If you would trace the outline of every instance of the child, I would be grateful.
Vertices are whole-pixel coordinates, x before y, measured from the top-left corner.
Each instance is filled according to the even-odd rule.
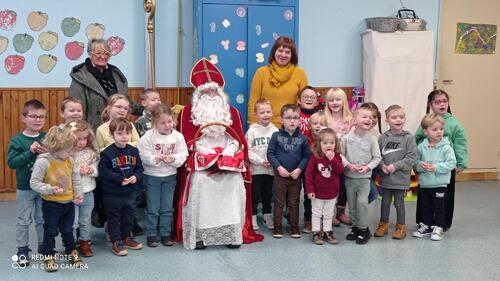
[[[270,141],[267,152],[267,158],[271,165],[275,170],[274,182],[275,190],[274,223],[273,237],[278,238],[283,238],[282,221],[283,208],[286,200],[289,211],[289,220],[291,227],[291,238],[301,238],[300,229],[298,224],[299,216],[300,186],[300,176],[305,169],[310,156],[310,151],[306,137],[300,133],[299,124],[299,114],[300,110],[297,105],[287,104],[282,107],[280,114],[283,128],[273,134]]]
[[[32,189],[42,195],[42,208],[44,220],[44,232],[43,249],[45,270],[49,272],[56,271],[58,267],[54,249],[55,247],[55,238],[60,232],[66,249],[65,253],[69,256],[69,261],[79,268],[84,265],[76,249],[76,245],[73,233],[73,227],[75,212],[74,204],[80,204],[83,200],[79,174],[75,167],[71,154],[77,142],[76,136],[67,128],[61,128],[57,126],[53,126],[48,132],[42,144],[47,148],[48,153],[42,154],[38,157],[34,165],[30,183]]]
[[[43,229],[42,200],[38,193],[32,190],[30,186],[30,180],[33,166],[38,155],[42,153],[46,153],[47,149],[40,144],[45,136],[45,133],[41,131],[44,126],[46,118],[46,111],[45,107],[40,101],[33,99],[24,104],[22,112],[21,120],[25,125],[25,129],[21,132],[12,137],[8,147],[7,158],[7,163],[10,168],[15,170],[16,174],[16,200],[17,204],[16,215],[16,242],[18,262],[20,266],[29,266],[29,260],[29,228],[34,218],[38,242],[38,251],[40,254],[43,250]]]
[[[127,97],[121,94],[113,94],[108,100],[107,105],[102,114],[103,124],[98,127],[96,133],[96,139],[99,151],[103,151],[107,147],[114,142],[112,135],[110,133],[109,126],[111,121],[117,118],[127,118],[129,111],[129,101]],[[102,195],[100,185],[99,183],[96,189],[96,204],[95,208],[100,215],[102,221],[105,221],[105,216],[102,205]],[[137,146],[139,140],[139,136],[134,126],[133,126],[130,138],[128,143],[135,147]],[[143,230],[137,222],[137,214],[135,214],[133,231],[134,235],[143,235]],[[140,194],[140,188],[139,186],[136,192]]]
[[[66,97],[62,100],[59,114],[64,120],[64,124],[67,124],[73,121],[76,121],[83,120],[83,106],[81,100],[77,98],[72,96],[67,96],[69,97]]]
[[[140,94],[141,104],[145,107],[141,117],[138,118],[134,123],[136,130],[141,138],[146,132],[152,128],[152,118],[151,114],[155,106],[161,104],[160,96],[158,91],[153,89],[148,88],[144,90],[145,91]]]
[[[254,106],[254,113],[258,122],[251,125],[246,133],[247,142],[249,146],[248,152],[251,165],[252,183],[252,222],[254,231],[258,229],[257,219],[258,205],[260,200],[262,203],[262,212],[264,217],[264,221],[268,229],[274,229],[274,223],[271,213],[272,209],[271,205],[273,180],[274,173],[270,163],[267,159],[267,150],[272,134],[279,130],[271,121],[273,116],[272,105],[270,101],[265,99],[259,99]]]
[[[410,183],[411,170],[416,158],[416,145],[413,135],[403,129],[405,124],[406,118],[404,109],[398,105],[391,105],[385,110],[386,120],[389,126],[388,130],[378,138],[378,142],[382,157],[379,167],[380,185],[383,197],[381,207],[381,215],[379,224],[374,234],[375,237],[384,237],[388,232],[388,225],[391,201],[394,195],[394,205],[396,209],[397,218],[397,222],[392,238],[397,239],[403,239],[406,237],[405,214],[404,198],[405,192],[409,187]]]
[[[369,133],[372,123],[372,111],[366,108],[359,108],[354,111],[354,130],[350,132],[342,138],[343,164],[345,168],[345,182],[350,211],[352,218],[352,229],[345,239],[354,241],[358,244],[366,244],[371,237],[371,234],[368,227],[367,217],[368,207],[368,195],[370,191],[370,179],[372,171],[379,163],[381,159],[380,151],[378,146],[377,139]]]
[[[457,166],[451,174],[450,183],[447,185],[445,203],[445,214],[444,231],[447,231],[452,225],[454,206],[455,182],[455,174],[461,172],[467,168],[468,160],[467,139],[464,128],[461,124],[455,117],[451,115],[451,110],[449,104],[449,96],[444,90],[433,90],[428,96],[426,113],[429,113],[430,109],[435,113],[441,115],[445,122],[444,135],[450,142],[454,151],[457,162]],[[425,135],[421,127],[416,132],[415,136],[417,144],[421,143],[424,139]],[[417,199],[417,223],[422,222],[421,215],[421,204],[419,199]]]
[[[323,218],[322,228],[324,232],[324,238],[328,243],[337,244],[338,242],[333,234],[332,227],[332,219],[334,215],[334,208],[336,200],[340,187],[340,179],[339,175],[343,172],[342,160],[339,151],[339,144],[337,140],[336,134],[331,128],[327,128],[320,131],[314,142],[312,151],[313,155],[307,166],[306,173],[306,186],[307,196],[312,200],[312,229],[313,235],[312,239],[315,244],[319,245],[323,245],[323,236],[320,230],[321,218]]]
[[[145,135],[140,139],[138,147],[144,167],[144,184],[146,189],[147,207],[147,223],[146,227],[147,239],[147,245],[150,247],[157,247],[159,243],[157,236],[158,231],[157,226],[159,226],[160,241],[165,246],[170,246],[174,245],[171,235],[172,214],[173,204],[173,198],[176,182],[177,168],[181,166],[186,160],[188,153],[185,141],[183,135],[177,131],[173,129],[175,125],[170,107],[163,105],[158,105],[151,113],[153,128],[145,133]]]
[[[443,227],[445,227],[445,214],[446,186],[450,183],[451,173],[457,164],[454,152],[448,139],[444,137],[444,132],[445,120],[438,114],[434,113],[425,115],[421,123],[421,127],[427,138],[422,141],[417,147],[417,160],[415,164],[415,168],[419,175],[419,180],[420,186],[418,195],[420,199],[422,215],[422,220],[419,229],[413,233],[413,236],[419,238],[431,234],[431,240],[438,241],[443,238]]]
[[[300,122],[299,126],[301,133],[307,136],[308,132],[308,121],[312,114],[313,114],[317,111],[318,101],[318,95],[313,87],[308,85],[303,89],[299,93],[298,100],[298,104],[300,108]],[[312,225],[311,224],[311,217],[312,213],[311,208],[311,200],[307,196],[305,190],[305,186],[304,173],[301,178],[302,182],[301,186],[303,187],[304,191],[304,199],[303,203],[304,207],[304,227],[302,231],[305,233],[310,233]]]
[[[361,107],[366,108],[372,110],[372,127],[369,132],[373,135],[378,139],[380,137],[381,133],[381,115],[375,103],[371,102],[366,102],[361,105]],[[372,173],[371,181],[370,186],[371,187],[370,192],[368,197],[368,201],[369,203],[373,202],[376,198],[378,194],[377,188],[375,182],[376,173]]]
[[[129,144],[133,129],[133,125],[126,119],[122,117],[111,119],[109,126],[110,134],[113,139],[113,143],[104,149],[101,153],[98,169],[103,185],[103,205],[105,210],[108,223],[108,231],[112,245],[112,252],[118,256],[128,255],[127,248],[135,250],[142,249],[143,245],[133,240],[130,236],[132,228],[136,205],[137,183],[142,180],[143,170],[141,159],[137,148]]]
[[[77,142],[74,153],[74,163],[80,176],[80,182],[83,195],[83,200],[81,204],[75,206],[75,218],[73,226],[75,238],[78,242],[80,252],[82,256],[87,257],[93,256],[93,252],[91,248],[90,231],[90,226],[91,216],[94,205],[94,196],[93,191],[96,187],[96,183],[95,179],[98,175],[97,165],[99,161],[96,147],[94,145],[94,141],[95,137],[90,124],[84,121],[80,120],[71,122],[65,125],[74,133],[77,138]]]
[[[332,128],[337,134],[338,139],[340,139],[351,130],[353,123],[353,117],[349,107],[346,93],[341,88],[331,88],[327,93],[325,97],[326,102],[325,109],[325,113],[327,117],[328,127]],[[347,225],[352,225],[352,219],[345,212],[347,201],[344,176],[342,174],[341,179],[341,183],[339,195],[337,201],[337,212],[336,219],[332,220],[334,225],[339,225],[341,222]]]

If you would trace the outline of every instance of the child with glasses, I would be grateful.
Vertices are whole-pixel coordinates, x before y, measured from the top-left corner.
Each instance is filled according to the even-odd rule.
[[[7,158],[7,163],[10,168],[15,170],[16,174],[16,199],[17,203],[16,216],[16,241],[18,262],[20,266],[28,266],[29,262],[29,231],[30,226],[34,218],[37,236],[38,246],[38,252],[42,252],[43,234],[43,228],[42,201],[40,195],[31,189],[30,182],[33,166],[39,154],[46,153],[47,149],[40,144],[45,136],[45,134],[42,130],[45,124],[46,114],[46,110],[44,105],[39,101],[34,99],[24,103],[21,120],[25,125],[24,130],[12,137],[8,147]]]
[[[300,177],[306,167],[311,154],[307,138],[300,133],[299,124],[299,116],[300,110],[297,105],[287,104],[282,107],[280,115],[283,126],[278,132],[273,133],[267,151],[267,157],[272,166],[275,170],[274,183],[275,189],[274,226],[273,237],[278,238],[283,238],[282,219],[283,209],[286,199],[289,212],[288,220],[291,226],[291,238],[301,238],[300,229],[298,224],[299,216],[300,186]]]

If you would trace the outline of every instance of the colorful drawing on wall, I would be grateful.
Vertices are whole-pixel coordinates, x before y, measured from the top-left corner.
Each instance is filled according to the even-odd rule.
[[[209,56],[209,60],[212,64],[216,65],[218,62],[218,56],[215,54],[210,54]]]
[[[38,68],[40,72],[46,74],[50,72],[55,66],[57,62],[57,57],[49,54],[45,54],[40,56],[39,57],[37,63]]]
[[[17,55],[10,55],[5,58],[5,59],[4,63],[6,71],[10,74],[14,75],[19,73],[24,67],[25,59],[23,56]]]
[[[265,59],[264,56],[264,54],[259,52],[260,53],[256,53],[256,62],[259,63],[263,63]]]
[[[292,11],[290,10],[285,10],[283,15],[284,19],[288,21],[292,20],[294,16]]]
[[[238,41],[236,45],[237,45],[236,48],[237,51],[245,51],[246,47],[246,43],[243,41]]]
[[[7,31],[11,29],[16,23],[17,14],[15,11],[9,10],[2,10],[4,11],[0,11],[0,28]]]
[[[0,37],[0,54],[1,54],[7,49],[9,41],[7,37],[1,36]]]
[[[229,48],[230,40],[221,40],[220,44],[223,46],[224,50],[227,50],[225,51],[229,50]]]
[[[123,38],[116,36],[112,36],[107,39],[107,42],[109,46],[111,49],[111,54],[114,56],[121,52],[123,49],[125,45],[125,42]]]
[[[228,28],[231,24],[229,20],[228,19],[224,19],[222,22],[222,25],[226,28]]]
[[[13,45],[15,50],[19,53],[24,53],[26,52],[32,47],[34,40],[33,36],[30,35],[25,33],[19,33],[14,36],[13,41]]]
[[[81,21],[78,19],[74,17],[67,17],[63,19],[61,23],[61,29],[64,35],[68,37],[71,37],[75,35],[80,29]]]
[[[244,78],[244,74],[245,72],[244,68],[236,68],[235,71],[235,73],[238,77],[243,78]]]
[[[210,32],[214,33],[216,30],[216,23],[214,22],[212,22],[208,25],[210,25]]]
[[[457,28],[456,41],[455,52],[463,54],[494,54],[496,45],[497,25],[481,24],[457,23]]]
[[[255,25],[255,29],[256,33],[257,36],[261,35],[262,31],[262,29],[261,25]]]
[[[237,16],[241,17],[245,17],[246,13],[246,9],[243,7],[238,7],[236,10],[236,12]]]
[[[71,60],[78,60],[83,53],[84,49],[84,43],[76,41],[71,41],[73,42],[68,42],[65,46],[65,53],[67,58]]]
[[[47,14],[40,11],[34,11],[29,14],[27,19],[29,28],[34,31],[38,31],[45,27],[47,23],[49,18]]]
[[[105,26],[103,24],[97,23],[90,23],[86,28],[86,35],[89,40],[92,39],[99,39],[103,38],[105,30]]]
[[[58,34],[54,32],[50,31],[46,31],[48,32],[44,32],[40,33],[38,40],[40,46],[43,50],[47,51],[52,49],[57,45],[58,41]]]

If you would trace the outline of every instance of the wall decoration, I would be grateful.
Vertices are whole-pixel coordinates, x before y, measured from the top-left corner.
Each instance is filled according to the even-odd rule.
[[[274,40],[277,40],[280,36],[275,32],[274,31],[272,35]]]
[[[243,104],[245,101],[245,96],[241,94],[238,94],[236,97],[236,102],[239,104]]]
[[[58,34],[54,32],[50,31],[46,31],[48,32],[44,32],[40,33],[38,40],[40,46],[43,50],[47,51],[52,49],[57,45],[58,41]]]
[[[237,45],[236,50],[239,51],[245,51],[246,47],[244,46],[246,45],[244,41],[238,41],[236,45]]]
[[[210,32],[213,33],[216,31],[216,24],[215,22],[211,22],[209,25],[210,25]]]
[[[29,50],[32,46],[34,39],[31,35],[24,33],[19,33],[14,36],[13,41],[13,45],[15,50],[19,53],[24,53]]]
[[[255,29],[256,33],[257,36],[261,35],[262,31],[262,29],[261,25],[255,25]]]
[[[73,42],[68,42],[65,46],[65,53],[67,58],[71,60],[78,60],[83,53],[84,49],[84,43],[76,41],[71,41]]]
[[[88,39],[102,39],[105,31],[105,27],[103,24],[97,23],[90,23],[86,28],[86,34]]]
[[[215,54],[210,54],[209,56],[209,60],[212,64],[216,65],[218,62],[218,56]]]
[[[4,63],[6,71],[10,74],[14,75],[19,73],[24,67],[25,59],[23,56],[17,55],[10,55],[5,58],[5,59]]]
[[[1,54],[7,49],[9,41],[7,37],[1,36],[0,37],[0,54]]]
[[[244,78],[244,72],[245,72],[244,68],[236,68],[235,71],[235,73],[238,77],[243,78]]]
[[[224,19],[222,22],[222,25],[226,28],[228,28],[231,24],[229,20],[228,19]]]
[[[268,44],[270,43],[266,42],[261,44],[261,48],[265,49],[266,48],[270,45]]]
[[[112,36],[107,39],[107,42],[109,46],[111,49],[111,54],[114,56],[121,52],[123,50],[125,43],[124,39],[120,37],[116,36]]]
[[[293,16],[293,12],[290,10],[285,10],[283,14],[284,19],[288,21],[292,20],[294,15]]]
[[[497,31],[497,25],[482,24],[457,23],[457,28],[455,51],[456,53],[467,54],[495,54]]]
[[[17,14],[15,11],[9,10],[2,10],[4,11],[0,11],[0,29],[2,29],[7,31],[11,29],[16,23]]]
[[[40,72],[46,74],[50,72],[55,66],[57,62],[57,57],[49,54],[45,54],[40,56],[39,57],[37,63],[38,68]]]
[[[63,19],[61,23],[61,29],[64,35],[68,37],[72,37],[73,36],[80,30],[81,22],[80,20],[74,17],[67,17]]]
[[[220,44],[223,46],[224,50],[226,50],[226,52],[229,48],[230,40],[221,40]]]
[[[256,53],[256,62],[259,63],[263,63],[265,59],[264,58],[264,54],[262,53]]]
[[[29,14],[27,19],[29,28],[34,31],[38,31],[45,27],[48,21],[48,16],[47,14],[40,11],[34,11]]]
[[[243,7],[238,7],[236,11],[237,16],[241,17],[245,17],[246,13],[246,9]]]

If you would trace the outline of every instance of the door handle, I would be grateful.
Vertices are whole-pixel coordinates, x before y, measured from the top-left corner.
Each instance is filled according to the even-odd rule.
[[[446,84],[450,84],[454,82],[453,81],[452,79],[445,79],[441,81]]]

